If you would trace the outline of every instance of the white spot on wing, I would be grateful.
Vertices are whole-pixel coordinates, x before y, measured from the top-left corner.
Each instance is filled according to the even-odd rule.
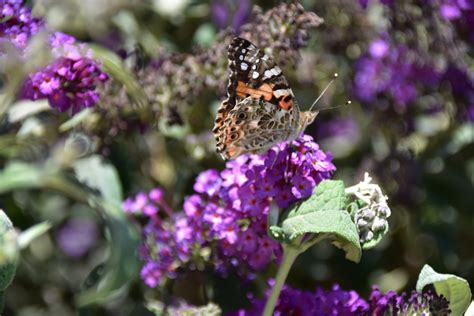
[[[252,76],[253,79],[257,79],[259,77],[259,73],[255,71],[253,71]]]
[[[244,58],[243,54],[242,56],[241,54],[239,57],[240,60],[243,60]]]
[[[289,89],[280,89],[273,91],[274,96],[277,98],[279,98],[281,96],[291,95],[291,91],[290,93]]]
[[[271,69],[271,71],[275,76],[280,74],[281,73],[281,69],[277,66],[275,66],[275,67]]]
[[[242,63],[241,66],[241,70],[245,71],[246,70],[248,69],[248,64],[244,63]]]
[[[271,78],[273,76],[273,72],[270,70],[266,70],[264,73],[264,78]]]

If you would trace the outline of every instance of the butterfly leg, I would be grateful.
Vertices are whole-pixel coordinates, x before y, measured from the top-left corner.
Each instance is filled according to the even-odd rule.
[[[272,163],[270,167],[270,169],[274,169],[273,168],[278,158],[278,156],[280,152],[280,149],[278,144],[276,147],[275,145],[276,149],[275,156]]]

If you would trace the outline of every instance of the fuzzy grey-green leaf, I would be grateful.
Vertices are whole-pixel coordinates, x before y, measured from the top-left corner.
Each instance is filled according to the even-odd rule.
[[[359,237],[356,228],[349,215],[345,210],[327,210],[325,211],[318,211],[310,212],[300,215],[294,216],[285,220],[282,225],[283,232],[291,239],[306,233],[324,234],[327,238],[332,239],[334,244],[338,247],[343,249],[346,253],[346,258],[357,263],[360,259],[361,255],[361,249],[359,241]]]
[[[122,190],[119,178],[116,169],[111,165],[104,163],[99,156],[92,156],[78,160],[74,164],[74,170],[79,180],[94,189],[98,189],[104,198],[112,201],[121,202],[122,200]]]
[[[0,291],[4,291],[11,283],[15,275],[18,262],[19,251],[16,239],[16,234],[13,226],[10,220],[4,211],[0,209]]]
[[[345,189],[343,181],[329,180],[325,180],[316,186],[311,197],[297,204],[293,207],[290,210],[287,217],[290,218],[296,215],[301,215],[310,212],[328,210],[342,210],[346,208],[346,200]]]
[[[433,270],[429,265],[425,265],[419,275],[416,287],[416,291],[421,292],[426,285],[433,285],[438,295],[443,295],[449,302],[449,306],[452,315],[463,315],[468,308],[471,301],[472,294],[468,283],[466,280],[451,274],[440,274]]]

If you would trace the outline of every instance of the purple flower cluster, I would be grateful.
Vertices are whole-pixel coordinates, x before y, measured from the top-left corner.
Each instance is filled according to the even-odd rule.
[[[368,308],[367,302],[363,299],[354,291],[344,291],[338,285],[334,285],[332,289],[328,291],[318,288],[314,291],[306,291],[295,289],[285,285],[282,290],[273,314],[276,316],[293,315],[306,316],[319,316],[334,315],[343,316],[364,315]],[[265,299],[257,299],[251,298],[251,302],[252,306],[247,310],[242,310],[228,314],[231,316],[253,316],[262,315],[266,301]]]
[[[397,106],[399,110],[403,110],[407,105],[415,100],[418,96],[417,83],[421,82],[425,85],[432,86],[438,83],[440,75],[430,66],[421,64],[415,60],[413,54],[405,47],[400,45],[393,47],[390,42],[382,38],[378,38],[370,43],[367,54],[359,59],[356,65],[356,72],[354,77],[353,90],[355,96],[360,100],[366,103],[374,103],[379,100],[379,97],[383,97],[392,101]]]
[[[393,47],[388,40],[380,38],[371,42],[368,48],[368,53],[359,59],[356,64],[356,70],[353,83],[353,92],[356,98],[368,105],[387,106],[387,100],[395,105],[397,112],[403,112],[408,104],[413,103],[422,93],[429,93],[431,88],[439,86],[443,82],[448,83],[451,87],[452,94],[458,106],[459,116],[464,120],[474,121],[474,78],[464,70],[452,64],[443,69],[438,69],[429,63],[425,63],[418,58],[416,52],[404,46]]]
[[[437,295],[434,291],[427,291],[423,293],[415,292],[398,294],[392,290],[384,294],[376,287],[373,288],[370,297],[367,301],[360,297],[358,293],[354,291],[344,291],[338,285],[334,285],[332,289],[327,291],[319,288],[314,291],[305,291],[291,288],[285,285],[282,290],[273,314],[277,316],[289,315],[310,316],[324,316],[328,315],[347,316],[362,316],[369,315],[373,316],[392,315],[435,315],[444,316],[450,314],[449,306],[449,302],[442,296]],[[248,310],[241,310],[228,314],[231,316],[261,316],[267,299],[256,299],[250,296],[251,306]],[[270,292],[267,291],[267,298]]]
[[[99,96],[96,90],[97,85],[105,81],[109,78],[100,68],[97,62],[93,60],[91,52],[82,44],[78,44],[74,38],[65,34],[57,32],[51,34],[49,39],[54,61],[43,69],[28,76],[25,82],[21,93],[22,97],[30,100],[47,99],[52,107],[62,112],[69,110],[74,114],[82,109],[94,106],[99,100]],[[39,31],[43,23],[40,19],[32,18],[30,8],[23,6],[21,0],[0,0],[0,36],[5,38],[21,49],[25,48],[30,37]]]
[[[0,0],[0,38],[6,38],[12,42],[16,47],[21,48],[25,47],[29,38],[38,32],[43,23],[40,19],[32,17],[31,10],[27,7],[22,6],[22,0]]]
[[[126,214],[141,215],[151,218],[157,218],[158,212],[160,210],[162,210],[170,217],[174,216],[172,210],[166,202],[164,198],[164,191],[160,188],[153,188],[150,192],[146,193],[142,192],[138,193],[134,198],[128,198],[123,202],[122,206]]]
[[[245,0],[236,2],[228,0],[214,0],[211,7],[212,20],[219,28],[223,29],[231,25],[234,31],[238,31],[243,24],[247,23],[250,18],[251,14],[252,6],[251,0]]]
[[[91,52],[83,45],[77,45],[74,38],[65,34],[57,32],[52,35],[50,40],[54,55],[57,59],[40,71],[30,75],[24,84],[22,95],[25,98],[34,100],[47,98],[51,106],[62,112],[69,110],[73,113],[80,111],[81,109],[94,106],[99,100],[99,96],[96,91],[96,87],[99,83],[104,82],[108,79],[107,74],[102,71],[97,63],[91,57]]]
[[[467,19],[466,23],[467,22],[474,22],[474,2],[467,0],[442,0],[439,8],[440,14],[443,18],[447,20],[454,21],[462,19]]]
[[[279,258],[281,250],[279,244],[267,235],[267,217],[272,200],[281,208],[312,195],[313,188],[321,181],[328,178],[335,169],[331,155],[322,151],[310,136],[304,135],[290,144],[284,143],[278,145],[263,155],[245,155],[227,163],[226,169],[220,172],[211,169],[203,172],[197,177],[194,186],[195,193],[184,200],[183,212],[170,217],[167,222],[154,217],[145,228],[144,237],[145,241],[142,253],[145,263],[141,276],[149,286],[158,285],[160,276],[172,277],[178,267],[188,264],[195,268],[199,266],[199,262],[211,262],[215,270],[224,275],[233,270],[245,277],[252,278],[254,273],[264,268],[276,258]],[[124,204],[125,210],[130,213],[144,213],[150,197],[140,193],[136,198],[127,200]],[[210,252],[202,251],[209,248]]]
[[[141,276],[144,282],[150,287],[155,287],[165,278],[174,278],[176,275],[176,270],[179,266],[188,261],[190,254],[187,241],[182,238],[182,233],[179,228],[181,220],[177,217],[181,214],[175,215],[170,207],[164,198],[164,191],[160,188],[155,188],[147,193],[143,192],[138,193],[135,197],[126,199],[122,205],[125,213],[143,217],[148,220],[143,232],[144,239],[140,249],[140,255],[146,262],[141,271]],[[165,213],[169,220],[162,220]]]
[[[400,295],[393,291],[389,291],[384,294],[377,287],[373,287],[371,295],[368,301],[369,307],[367,313],[369,315],[433,315],[444,316],[450,315],[449,302],[443,295],[437,295],[435,291],[430,290],[420,293],[413,291],[410,293],[402,293]]]

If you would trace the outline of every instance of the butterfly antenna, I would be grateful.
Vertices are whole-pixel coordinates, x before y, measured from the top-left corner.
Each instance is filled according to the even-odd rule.
[[[338,76],[338,73],[334,73],[333,78],[327,85],[323,90],[321,93],[313,103],[310,108],[309,110],[310,112],[313,108],[325,93],[335,80]]]
[[[340,105],[329,107],[324,108],[320,109],[320,111],[324,110],[335,109],[343,106],[350,105],[352,103],[349,99],[345,104],[346,105]]]

